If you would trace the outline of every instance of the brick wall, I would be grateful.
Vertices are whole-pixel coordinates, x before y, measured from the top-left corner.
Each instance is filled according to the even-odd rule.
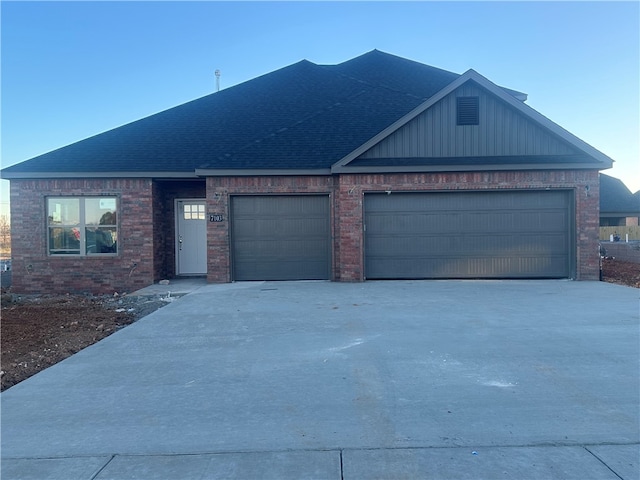
[[[95,180],[73,179],[57,179],[53,180],[11,180],[11,192],[13,292],[28,294],[65,293],[99,293],[130,292],[153,283],[153,245],[152,182],[148,179],[107,179]],[[114,195],[119,197],[118,226],[118,256],[49,256],[47,251],[46,202],[47,196],[66,196],[99,195]]]
[[[205,180],[181,180],[179,181],[156,181],[153,185],[154,253],[154,282],[164,279],[174,278],[176,274],[176,253],[175,240],[176,234],[175,199],[204,199],[206,194]]]
[[[340,245],[337,278],[342,281],[362,281],[364,277],[363,226],[363,196],[365,192],[386,191],[446,191],[469,190],[532,189],[573,189],[576,209],[576,280],[597,280],[599,276],[598,258],[599,184],[597,171],[513,171],[511,172],[495,172],[400,174],[357,174],[341,175],[339,179],[336,233]]]
[[[598,240],[599,180],[596,171],[560,171],[532,172],[437,173],[423,174],[349,174],[337,176],[213,177],[206,178],[206,190],[202,182],[153,182],[149,179],[115,179],[11,180],[13,273],[13,290],[18,293],[48,293],[85,292],[98,293],[129,292],[175,274],[175,231],[174,198],[201,198],[206,192],[207,214],[223,214],[224,222],[207,222],[208,260],[208,282],[230,282],[232,274],[229,222],[230,196],[260,194],[330,194],[332,208],[333,268],[332,279],[339,281],[363,281],[364,275],[363,194],[375,191],[435,191],[525,189],[560,189],[572,191],[575,204],[576,280],[597,280],[599,275]],[[119,197],[119,253],[113,257],[48,256],[46,241],[46,197],[60,195],[115,195]]]

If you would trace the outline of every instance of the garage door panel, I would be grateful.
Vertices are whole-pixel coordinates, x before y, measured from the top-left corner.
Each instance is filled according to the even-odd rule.
[[[248,264],[243,274],[249,279],[258,279],[284,281],[290,280],[313,279],[319,269],[324,268],[325,262],[305,262],[301,264],[297,261],[284,261],[279,260],[271,262],[265,261]]]
[[[299,240],[289,239],[276,239],[273,240],[238,241],[234,243],[235,260],[241,260],[250,259],[253,261],[268,260],[275,261],[279,259],[282,261],[302,261],[304,258],[308,260],[318,258],[325,260],[328,253],[325,239],[317,240],[313,240],[303,239]]]
[[[277,280],[328,279],[330,274],[330,243],[329,198],[324,196],[232,196],[232,251],[234,280]]]
[[[566,277],[570,275],[570,198],[568,192],[469,192],[439,193],[414,193],[385,195],[369,194],[365,197],[365,272],[366,278],[527,278]]]
[[[412,258],[392,258],[378,259],[371,270],[367,272],[367,278],[394,278],[399,279],[410,278],[511,278],[552,277],[563,277],[566,271],[562,268],[563,256],[549,256],[542,263],[538,256],[530,257],[518,257],[464,258],[453,256],[447,257],[416,259]],[[428,277],[422,276],[425,271],[431,272]],[[492,276],[486,276],[488,271],[492,272]]]
[[[314,232],[323,232],[319,235],[323,237],[326,229],[326,218],[282,218],[266,219],[260,218],[248,219],[236,219],[234,226],[234,234],[244,236],[264,236],[286,238],[300,236],[307,238],[314,235]]]
[[[469,234],[463,236],[459,235],[451,236],[444,235],[404,236],[377,236],[370,239],[367,244],[367,248],[376,252],[389,252],[393,258],[399,255],[393,252],[397,250],[408,256],[415,257],[423,256],[432,257],[458,255],[470,255],[481,256],[484,252],[491,256],[501,256],[503,251],[508,254],[519,253],[559,255],[564,255],[566,251],[566,236],[554,234],[527,235],[522,238],[515,238],[510,235],[475,235]],[[377,257],[385,256],[378,253],[370,257]]]

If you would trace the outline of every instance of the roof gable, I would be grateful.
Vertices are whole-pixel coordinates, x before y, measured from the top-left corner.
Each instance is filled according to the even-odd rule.
[[[544,162],[547,169],[550,161],[563,168],[579,168],[581,163],[586,168],[611,168],[611,159],[565,130],[473,70],[469,70],[413,110],[343,158],[333,166],[332,171],[337,172],[344,170],[366,170],[370,167],[377,171],[384,170],[386,157],[389,168],[415,171],[420,169],[420,158],[425,159],[423,166],[425,170],[432,170],[437,163],[434,159],[440,159],[443,168],[451,168],[457,164],[451,158],[466,159],[456,168],[467,169],[475,163],[469,159],[477,158],[478,168],[486,168],[488,159],[483,157],[502,157],[495,165],[502,169],[511,157],[519,168],[540,167]],[[455,129],[455,97],[479,94],[484,105],[484,125]]]

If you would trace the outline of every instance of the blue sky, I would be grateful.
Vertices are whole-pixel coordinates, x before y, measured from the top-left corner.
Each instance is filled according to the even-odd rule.
[[[632,2],[197,2],[110,1],[92,2],[1,2],[1,101],[2,167],[7,166],[216,91],[214,70],[221,70],[220,88],[226,88],[304,59],[321,64],[340,63],[374,48],[461,74],[471,67],[497,84],[528,93],[530,106],[615,160],[614,168],[604,172],[623,180],[632,191],[640,190],[640,3]],[[0,208],[6,214],[8,182],[1,180]]]

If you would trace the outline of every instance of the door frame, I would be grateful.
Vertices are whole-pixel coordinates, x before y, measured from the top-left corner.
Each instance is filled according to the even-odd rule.
[[[203,276],[207,275],[208,269],[208,258],[207,249],[205,249],[204,273],[180,273],[180,244],[179,240],[180,232],[180,216],[182,212],[179,207],[180,202],[186,202],[203,203],[205,206],[205,242],[207,242],[206,237],[207,208],[206,210],[207,198],[189,198],[174,198],[174,257],[175,255],[174,267],[176,276]]]

